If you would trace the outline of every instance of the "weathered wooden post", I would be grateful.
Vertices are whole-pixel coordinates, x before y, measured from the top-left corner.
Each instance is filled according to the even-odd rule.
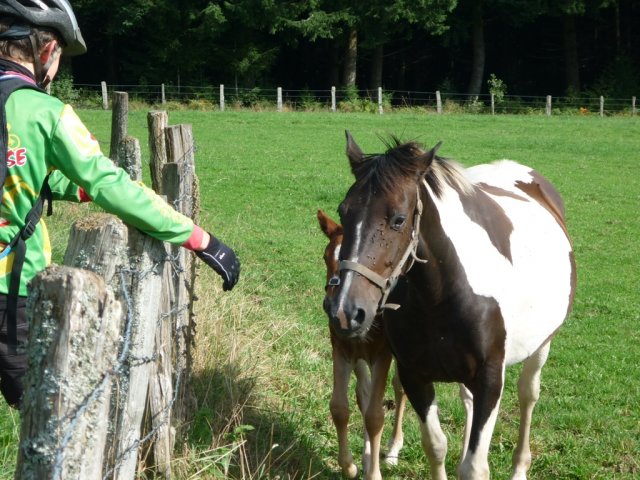
[[[491,102],[491,114],[494,115],[495,115],[495,94],[493,93],[490,94]]]
[[[383,102],[382,87],[378,87],[378,110],[380,115],[382,115],[384,113],[383,108]]]
[[[122,308],[101,277],[88,271],[53,265],[38,275],[32,280],[28,305],[28,313],[30,320],[29,345],[29,366],[25,379],[25,391],[23,399],[21,434],[16,474],[16,480],[64,480],[69,479],[98,480],[103,478],[102,466],[109,423],[108,419],[111,391],[111,375],[116,363]]]
[[[126,138],[128,129],[128,94],[125,92],[113,92],[112,123],[110,150],[109,156],[111,160],[117,163],[118,149],[121,142]]]
[[[164,105],[166,104],[165,88],[165,84],[163,82],[161,85],[161,104]]]
[[[101,214],[83,219],[75,223],[70,234],[69,244],[65,257],[65,264],[93,270],[103,276],[125,308],[127,322],[122,328],[123,343],[120,352],[122,375],[117,379],[119,396],[112,418],[117,418],[113,435],[107,447],[107,461],[104,474],[109,478],[128,480],[135,478],[143,414],[145,409],[155,341],[155,330],[159,317],[161,282],[166,256],[165,244],[124,225],[119,219],[110,215]]]
[[[282,87],[278,87],[277,90],[277,110],[278,112],[282,112],[283,110],[283,104],[282,91]]]
[[[600,104],[599,113],[600,117],[604,117],[604,97],[602,96],[600,96]]]
[[[107,85],[105,81],[102,81],[101,84],[102,104],[104,110],[108,110],[108,98]]]
[[[636,96],[633,96],[632,99],[632,107],[631,111],[633,117],[634,116],[636,115]]]
[[[221,112],[224,112],[225,108],[225,102],[224,85],[222,84],[220,84],[219,103],[219,107]]]
[[[336,88],[337,87],[333,86],[331,88],[331,110],[332,112],[336,112]]]
[[[437,112],[438,114],[442,114],[442,103],[440,91],[436,91],[436,96]]]
[[[150,170],[152,187],[154,191],[161,193],[162,175],[162,169],[167,160],[166,156],[165,137],[165,130],[168,125],[168,115],[166,111],[153,111],[148,113],[147,120],[149,136],[148,140],[150,153]]]
[[[546,98],[546,103],[545,112],[547,116],[551,116],[552,112],[552,97],[551,95],[547,95]]]
[[[135,138],[127,135],[119,144],[117,159],[116,164],[125,170],[134,181],[142,181],[141,158],[140,142]]]
[[[195,275],[195,265],[191,254],[184,249],[177,247],[171,247],[172,257],[182,270],[182,274],[174,277],[174,295],[172,309],[176,351],[174,352],[176,373],[181,375],[182,382],[179,390],[175,395],[176,399],[173,410],[176,425],[183,425],[190,417],[194,400],[193,393],[188,386],[192,360],[191,347],[195,330],[195,319],[193,311],[193,295]],[[195,169],[192,129],[190,125],[177,125],[166,128],[167,163],[163,169],[163,182],[161,191],[176,210],[198,222],[199,206],[199,191]]]

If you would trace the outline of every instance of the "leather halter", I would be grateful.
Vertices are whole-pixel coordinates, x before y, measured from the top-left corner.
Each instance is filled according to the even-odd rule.
[[[413,221],[413,229],[411,235],[411,239],[401,259],[392,272],[389,277],[385,278],[360,263],[342,259],[339,263],[339,271],[353,271],[364,277],[379,288],[383,294],[379,304],[378,313],[385,309],[397,310],[400,306],[399,304],[385,303],[387,299],[397,282],[403,271],[405,265],[411,256],[410,262],[404,273],[408,272],[416,261],[420,263],[426,263],[427,259],[420,259],[416,254],[419,241],[419,235],[420,223],[423,207],[420,195],[419,187],[417,185],[416,192],[417,201]],[[340,281],[335,282],[336,277],[332,277],[329,283],[332,287],[339,285]]]

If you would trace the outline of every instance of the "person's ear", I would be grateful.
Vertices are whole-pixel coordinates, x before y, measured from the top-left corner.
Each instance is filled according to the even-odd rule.
[[[51,63],[55,60],[56,56],[60,54],[60,49],[57,40],[52,40],[47,43],[41,51],[40,56],[41,64],[46,65]]]

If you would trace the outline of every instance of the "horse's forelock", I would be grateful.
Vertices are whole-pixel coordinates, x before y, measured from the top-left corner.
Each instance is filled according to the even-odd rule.
[[[388,149],[385,153],[365,155],[364,161],[360,163],[354,171],[358,183],[369,188],[373,192],[389,193],[396,191],[399,181],[409,178],[415,178],[419,175],[425,175],[426,180],[436,195],[440,195],[445,185],[449,185],[463,194],[468,194],[473,186],[466,177],[464,168],[460,165],[443,157],[435,156],[428,169],[425,165],[425,151],[421,144],[414,142],[401,143],[394,135],[386,144]]]

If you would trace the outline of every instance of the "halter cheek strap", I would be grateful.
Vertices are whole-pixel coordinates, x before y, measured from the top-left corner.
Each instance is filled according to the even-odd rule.
[[[407,273],[416,261],[420,263],[426,263],[427,260],[419,258],[416,253],[419,241],[419,233],[420,223],[423,207],[420,195],[419,187],[416,187],[416,195],[417,199],[413,222],[413,229],[411,235],[411,239],[402,257],[388,278],[385,278],[367,267],[359,263],[347,260],[343,260],[339,262],[340,271],[354,271],[367,279],[381,290],[382,294],[378,309],[379,312],[385,309],[397,310],[400,306],[399,304],[387,303],[386,300],[395,286],[400,276],[403,272],[405,265],[411,256],[411,260],[406,270]]]

